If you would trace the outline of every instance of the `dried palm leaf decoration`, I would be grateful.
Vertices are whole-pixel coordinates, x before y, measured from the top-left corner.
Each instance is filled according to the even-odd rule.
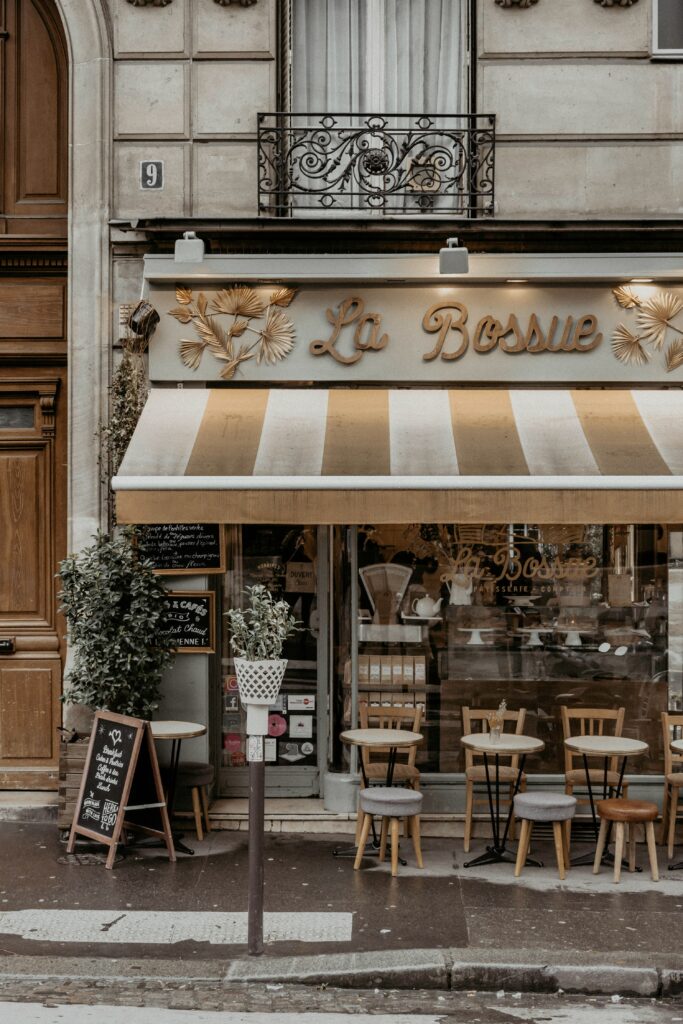
[[[637,334],[621,323],[613,331],[611,346],[614,356],[626,365],[641,366],[648,362],[652,351],[663,351],[671,330],[683,336],[683,331],[672,322],[683,309],[683,298],[668,291],[659,291],[649,298],[643,299],[627,286],[621,286],[613,289],[613,297],[622,308],[636,311]],[[683,365],[683,342],[680,338],[672,341],[666,351],[664,357],[667,372],[672,372]]]
[[[247,285],[234,284],[217,292],[210,302],[204,292],[200,292],[195,302],[192,290],[180,285],[175,286],[177,306],[168,311],[181,324],[192,324],[197,335],[196,339],[180,339],[180,359],[189,370],[197,371],[206,348],[224,365],[220,372],[221,379],[232,379],[241,363],[254,358],[257,363],[275,364],[290,354],[295,342],[295,329],[291,319],[281,311],[290,305],[296,295],[296,289],[279,285],[267,299]],[[233,317],[232,323],[222,324],[219,317]],[[246,338],[236,345],[236,338]],[[264,323],[258,323],[264,317]]]

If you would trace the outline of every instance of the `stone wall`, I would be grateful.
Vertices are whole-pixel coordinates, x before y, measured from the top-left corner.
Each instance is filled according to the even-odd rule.
[[[124,219],[168,217],[248,217],[256,215],[256,113],[276,108],[276,0],[260,0],[249,8],[236,3],[224,7],[210,0],[174,0],[166,7],[134,6],[121,0],[108,0],[112,19],[114,52],[113,98],[114,106],[114,217]],[[164,188],[143,190],[140,186],[140,161],[164,161]]]
[[[682,65],[652,60],[652,0],[638,0],[631,6],[604,6],[591,0],[540,0],[531,7],[501,7],[492,0],[478,0],[478,109],[497,114],[496,187],[498,218],[626,218],[679,216],[682,205],[683,150],[680,144]]]

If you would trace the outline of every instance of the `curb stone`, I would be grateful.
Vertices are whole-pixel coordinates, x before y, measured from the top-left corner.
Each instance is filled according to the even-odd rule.
[[[225,974],[224,981],[228,983],[266,981],[310,985],[325,984],[331,987],[346,988],[381,988],[440,989],[445,990],[449,988],[451,966],[447,952],[438,950],[398,950],[375,953],[347,953],[308,957],[266,958],[257,961],[243,960],[234,962]]]

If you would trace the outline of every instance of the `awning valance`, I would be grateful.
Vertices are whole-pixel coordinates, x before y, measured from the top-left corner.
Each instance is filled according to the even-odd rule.
[[[120,522],[287,522],[308,524],[386,522],[681,522],[683,518],[683,390],[521,389],[228,389],[160,388],[152,390],[114,484]]]

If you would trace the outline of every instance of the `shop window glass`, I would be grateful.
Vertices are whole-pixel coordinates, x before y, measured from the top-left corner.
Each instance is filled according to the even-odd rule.
[[[669,640],[669,614],[683,626],[683,586],[678,578],[683,558],[669,562],[670,540],[666,526],[575,526],[421,524],[410,526],[366,526],[358,529],[358,698],[371,704],[421,704],[424,708],[423,741],[416,765],[426,772],[462,773],[462,707],[493,709],[504,699],[511,710],[526,708],[525,731],[544,740],[546,749],[534,762],[534,771],[560,774],[564,770],[560,706],[626,707],[624,734],[647,741],[650,754],[638,762],[638,772],[660,773],[663,761],[660,712],[681,707],[681,643]],[[336,533],[337,676],[341,683],[336,710],[336,733],[351,722],[351,654],[349,530]],[[348,751],[336,745],[337,767],[348,768]],[[679,533],[670,551],[683,555]]]
[[[243,604],[245,587],[258,583],[264,584],[277,599],[284,598],[303,627],[285,645],[282,656],[289,660],[279,699],[270,709],[269,734],[265,746],[265,762],[283,769],[304,767],[315,768],[318,762],[317,705],[319,615],[318,611],[316,529],[308,527],[259,525],[234,528],[228,531],[228,571],[225,576],[223,600],[225,609]],[[246,715],[240,704],[231,653],[228,620],[224,616],[222,644],[222,737],[221,766],[225,768],[243,768],[246,764]]]
[[[680,0],[656,0],[654,24],[655,39],[654,44],[654,52],[662,54],[670,53],[683,56],[683,5]]]

